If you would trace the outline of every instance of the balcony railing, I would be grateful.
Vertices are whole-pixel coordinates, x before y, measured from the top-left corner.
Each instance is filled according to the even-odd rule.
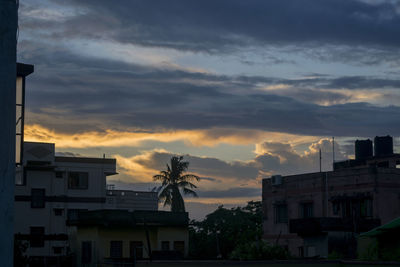
[[[320,218],[314,218],[292,219],[289,222],[289,229],[291,233],[296,233],[299,235],[313,235],[320,234],[324,232],[334,231],[353,232],[357,233],[366,232],[374,228],[379,226],[381,224],[380,219],[364,218],[354,218],[356,219],[348,218],[318,217]]]

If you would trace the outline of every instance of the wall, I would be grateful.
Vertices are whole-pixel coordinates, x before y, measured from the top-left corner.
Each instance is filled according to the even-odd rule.
[[[264,219],[263,223],[264,239],[270,242],[275,242],[279,239],[278,243],[284,246],[287,246],[291,254],[298,255],[298,247],[303,245],[302,239],[295,234],[290,234],[289,231],[288,223],[274,223],[274,204],[278,202],[286,202],[288,206],[288,220],[299,218],[299,204],[304,201],[310,201],[314,203],[314,217],[340,217],[341,213],[334,215],[331,199],[340,196],[352,196],[360,193],[369,194],[373,200],[373,218],[380,219],[383,224],[397,217],[400,211],[400,201],[399,197],[400,181],[400,169],[378,168],[359,167],[361,168],[343,169],[327,173],[327,184],[325,178],[325,173],[315,173],[295,175],[282,177],[283,184],[277,186],[273,186],[270,179],[263,179],[263,191],[262,189]],[[328,210],[326,210],[326,199],[328,199]]]
[[[83,241],[92,241],[92,253],[93,265],[104,262],[104,258],[110,258],[110,241],[123,241],[123,258],[130,258],[130,241],[142,241],[143,245],[143,257],[148,259],[148,249],[146,235],[146,229],[142,226],[138,226],[134,228],[120,227],[116,227],[108,228],[92,226],[87,227],[83,226],[71,227],[70,236],[71,247],[76,254],[76,262],[77,266],[81,266],[81,245]],[[188,250],[188,232],[186,227],[149,226],[148,229],[151,248],[153,250],[161,250],[161,241],[170,241],[170,247],[172,250],[173,241],[185,241],[185,256],[187,256]]]

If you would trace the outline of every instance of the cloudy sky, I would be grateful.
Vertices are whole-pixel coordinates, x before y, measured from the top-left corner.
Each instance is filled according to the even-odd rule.
[[[181,154],[190,162],[189,171],[203,178],[198,184],[199,199],[186,199],[191,218],[199,218],[220,204],[231,206],[261,199],[261,179],[273,175],[319,171],[318,150],[323,149],[323,170],[330,170],[332,165],[332,136],[335,136],[336,160],[353,157],[353,140],[389,134],[400,137],[400,1],[394,0],[200,0],[95,0],[78,1],[20,0],[19,18],[18,61],[35,65],[35,73],[27,79],[26,141],[55,142],[58,153],[70,152],[76,155],[100,157],[104,154],[117,159],[119,175],[110,177],[109,182],[126,189],[147,190],[155,186],[151,177],[164,167],[172,155]]]

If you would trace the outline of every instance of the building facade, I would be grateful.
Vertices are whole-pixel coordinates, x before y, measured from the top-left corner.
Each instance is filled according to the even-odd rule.
[[[326,257],[332,253],[338,253],[345,257],[356,257],[356,238],[359,233],[366,232],[399,216],[400,212],[400,155],[391,153],[375,156],[359,157],[354,160],[335,163],[334,170],[329,172],[321,172],[287,176],[275,176],[263,180],[262,187],[263,217],[263,238],[272,243],[277,243],[287,248],[292,255],[303,257]]]
[[[16,239],[29,245],[26,253],[32,260],[52,262],[72,253],[70,242],[67,220],[76,218],[78,212],[89,210],[120,209],[133,210],[141,209],[157,210],[158,200],[156,193],[152,192],[141,192],[113,190],[107,190],[107,177],[116,174],[116,160],[107,158],[66,157],[55,155],[55,145],[50,143],[24,142],[23,163],[17,169],[15,192],[15,224],[14,231]]]
[[[162,211],[134,211],[132,212],[124,210],[101,210],[97,211],[85,211],[79,212],[77,217],[68,221],[70,227],[71,247],[76,253],[74,260],[74,266],[118,266],[129,263],[131,264],[136,260],[153,258],[154,259],[181,259],[188,255],[188,246],[189,242],[188,238],[188,213],[181,212],[177,213]]]

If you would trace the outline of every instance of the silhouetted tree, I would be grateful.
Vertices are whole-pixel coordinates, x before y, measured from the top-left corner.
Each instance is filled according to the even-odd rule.
[[[171,211],[176,212],[184,212],[185,208],[184,201],[181,192],[186,195],[191,195],[197,197],[197,193],[191,189],[198,188],[191,181],[198,181],[201,179],[197,176],[192,174],[183,174],[188,168],[190,162],[183,161],[183,156],[173,156],[170,161],[170,165],[167,164],[167,171],[161,171],[159,175],[154,175],[153,178],[155,181],[159,181],[163,184],[158,188],[159,195],[159,199],[164,202],[164,206],[169,205],[171,206]]]
[[[262,253],[257,250],[255,255],[251,254],[248,255],[247,251],[242,249],[242,246],[248,245],[250,247],[264,245],[260,251],[265,251],[271,248],[273,252],[265,254],[266,259],[273,258],[284,258],[280,254],[274,253],[277,251],[281,254],[282,249],[277,249],[273,246],[268,246],[261,241],[262,235],[262,206],[261,201],[249,201],[245,207],[237,207],[229,209],[220,206],[213,212],[207,215],[203,221],[191,221],[189,230],[190,240],[190,257],[197,259],[209,259],[216,258],[220,255],[224,258],[230,258],[263,259],[257,255]],[[234,250],[235,255],[231,255]]]

